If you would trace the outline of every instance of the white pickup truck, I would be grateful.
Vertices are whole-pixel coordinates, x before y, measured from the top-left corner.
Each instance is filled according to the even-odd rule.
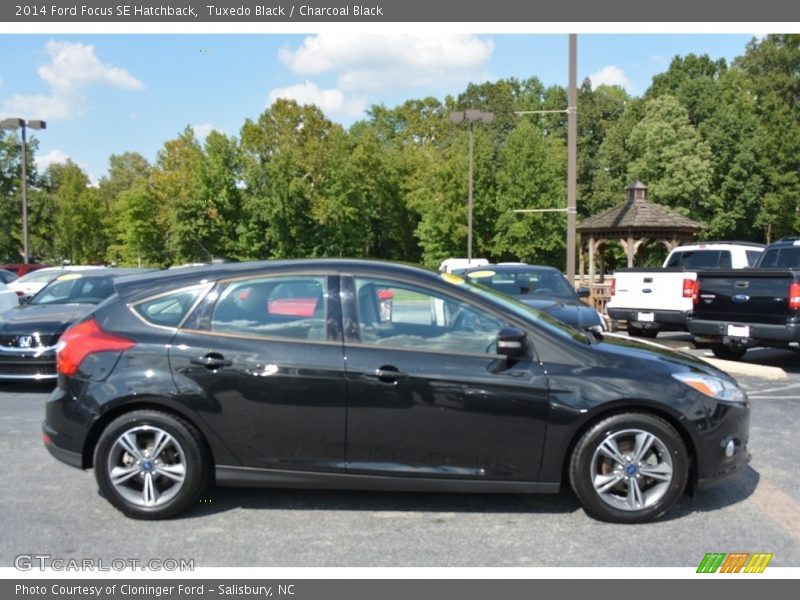
[[[677,247],[667,257],[661,269],[631,268],[617,270],[612,281],[611,298],[607,306],[607,314],[612,321],[626,321],[629,335],[634,336],[656,337],[659,331],[686,330],[686,316],[693,308],[693,296],[696,292],[697,270],[718,268],[735,269],[752,266],[765,247],[760,244],[741,242],[707,242]]]

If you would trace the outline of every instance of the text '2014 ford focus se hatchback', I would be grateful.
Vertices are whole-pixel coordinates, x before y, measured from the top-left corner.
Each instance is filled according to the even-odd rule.
[[[573,329],[532,308],[453,275],[382,262],[319,260],[228,264],[117,280],[115,295],[62,335],[58,352],[58,386],[47,403],[44,440],[52,455],[77,468],[93,468],[104,496],[127,516],[146,519],[167,518],[191,508],[209,485],[501,493],[556,492],[568,481],[591,516],[624,524],[649,521],[664,513],[689,488],[701,487],[740,470],[748,461],[749,406],[745,395],[730,376],[693,357],[637,341]]]

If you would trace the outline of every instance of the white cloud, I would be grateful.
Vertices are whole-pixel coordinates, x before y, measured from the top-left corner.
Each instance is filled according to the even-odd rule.
[[[279,98],[296,100],[299,104],[313,104],[317,106],[327,115],[344,115],[354,117],[362,116],[366,108],[366,100],[356,97],[348,97],[338,89],[320,89],[314,82],[306,81],[305,83],[273,90],[268,95],[269,105]]]
[[[86,112],[87,101],[85,91],[89,85],[100,84],[131,91],[144,89],[144,84],[124,69],[104,63],[96,56],[94,46],[79,43],[51,41],[45,45],[45,50],[50,58],[50,62],[39,67],[37,71],[40,77],[50,88],[50,94],[30,95],[15,95],[3,100],[2,111],[24,117],[51,120],[65,120]]]
[[[192,128],[196,137],[200,143],[203,143],[207,137],[212,131],[216,131],[221,132],[221,130],[209,123],[200,124],[192,125]]]
[[[361,91],[434,84],[447,85],[460,84],[488,77],[487,64],[494,48],[493,42],[468,34],[417,35],[413,34],[367,35],[320,34],[306,37],[302,45],[294,51],[284,47],[279,53],[280,60],[298,74],[317,75],[331,71],[339,71],[337,88],[346,91]]]
[[[59,149],[54,149],[46,154],[35,157],[36,166],[38,171],[45,171],[51,164],[66,164],[71,158],[71,157]]]
[[[143,83],[131,75],[127,70],[102,63],[96,55],[94,46],[68,42],[48,41],[45,47],[46,52],[50,55],[51,63],[40,67],[37,72],[41,78],[57,90],[68,90],[94,83],[103,83],[117,88],[129,90],[140,90],[144,88]]]
[[[592,84],[592,89],[596,89],[599,85],[619,86],[626,90],[629,94],[634,92],[634,87],[632,83],[625,74],[623,70],[614,65],[609,65],[590,75],[590,79]]]

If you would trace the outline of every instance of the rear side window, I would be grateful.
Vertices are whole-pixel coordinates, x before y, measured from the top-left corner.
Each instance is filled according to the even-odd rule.
[[[700,268],[730,268],[732,264],[730,251],[726,250],[700,250],[690,251],[686,251],[673,253],[668,262],[667,267]]]
[[[222,292],[214,308],[211,319],[211,331],[232,334],[244,334],[250,336],[313,340],[325,340],[326,334],[327,276],[276,276],[275,277],[241,280],[230,283]]]
[[[800,247],[787,247],[783,248],[775,248],[766,250],[758,267],[765,268],[800,268]]]
[[[186,315],[205,287],[196,287],[198,288],[187,289],[165,295],[139,303],[133,307],[137,314],[150,323],[157,325],[171,327],[177,327]]]
[[[747,266],[752,267],[757,261],[761,254],[761,252],[757,251],[746,251]]]

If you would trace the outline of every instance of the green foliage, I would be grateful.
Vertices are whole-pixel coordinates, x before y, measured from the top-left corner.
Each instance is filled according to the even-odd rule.
[[[567,91],[532,77],[470,84],[456,97],[410,99],[395,107],[375,106],[347,131],[327,118],[319,108],[281,99],[243,125],[238,139],[213,131],[201,144],[190,127],[164,144],[153,165],[136,152],[111,156],[108,175],[94,188],[76,164],[53,165],[40,178],[34,169],[35,138],[27,155],[31,249],[38,259],[159,266],[218,257],[249,259],[330,256],[375,257],[437,265],[443,258],[466,255],[469,124],[450,122],[451,111],[474,108],[495,113],[493,123],[473,123],[474,145],[473,255],[496,260],[525,260],[564,267],[566,216],[561,212],[515,213],[520,209],[564,208],[566,201]],[[704,238],[766,240],[800,231],[800,36],[793,34],[754,39],[733,65],[707,56],[676,57],[640,99],[629,96],[621,87],[581,85],[578,96],[578,212],[582,219],[623,202],[625,187],[636,178],[649,186],[650,198],[705,224]],[[0,253],[8,260],[19,260],[21,246],[21,159],[18,136],[0,131]],[[639,261],[658,262],[660,246],[644,247]],[[623,260],[615,245],[605,249],[606,267]],[[554,112],[521,115],[525,110]]]

